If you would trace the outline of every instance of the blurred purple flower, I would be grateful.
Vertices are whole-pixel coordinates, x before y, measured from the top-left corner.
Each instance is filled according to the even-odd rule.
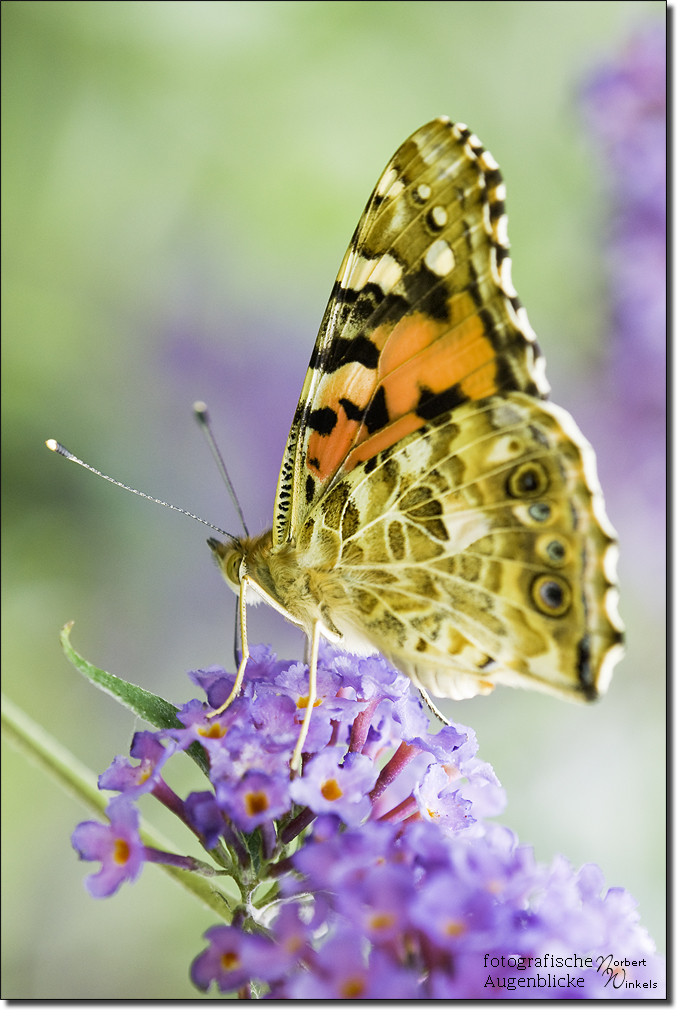
[[[601,151],[610,209],[607,254],[609,292],[611,303],[611,372],[613,380],[612,402],[605,406],[615,438],[615,470],[618,480],[642,495],[646,506],[659,521],[664,512],[665,458],[666,341],[666,27],[663,22],[636,33],[620,57],[592,74],[583,92],[582,103],[589,129]]]
[[[211,945],[194,960],[191,970],[191,978],[196,987],[206,992],[209,988],[214,980],[221,992],[230,992],[241,987],[254,979],[270,981],[283,973],[288,961],[284,955],[280,956],[280,948],[266,937],[251,934],[232,926],[222,925],[210,928],[205,934]]]

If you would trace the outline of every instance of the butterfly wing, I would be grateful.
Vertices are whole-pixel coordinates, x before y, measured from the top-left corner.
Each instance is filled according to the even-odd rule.
[[[291,540],[314,505],[329,488],[339,468],[365,460],[420,427],[431,418],[466,401],[510,390],[545,396],[544,361],[511,280],[504,184],[496,162],[465,126],[440,118],[421,128],[399,148],[377,183],[346,253],[325,312],[290,433],[278,483],[273,531],[275,545]]]
[[[544,360],[511,282],[503,181],[494,159],[464,126],[439,119],[417,131],[395,154],[373,192],[342,265],[319,333],[292,428],[278,484],[272,544],[296,544],[299,568],[311,572],[324,600],[322,618],[343,633],[368,639],[419,684],[438,696],[469,697],[502,681],[584,700],[604,691],[622,650],[614,567],[618,545],[606,516],[592,450],[567,412],[545,402]]]
[[[298,536],[298,557],[301,567],[327,573],[322,591],[331,602],[331,617],[340,632],[365,636],[413,680],[437,696],[460,698],[490,691],[497,682],[529,687],[579,700],[590,700],[606,690],[614,664],[621,656],[622,627],[616,608],[615,564],[617,553],[615,534],[606,517],[592,451],[567,411],[518,392],[468,403],[440,415],[379,456],[373,469],[362,463],[345,473],[308,517]]]

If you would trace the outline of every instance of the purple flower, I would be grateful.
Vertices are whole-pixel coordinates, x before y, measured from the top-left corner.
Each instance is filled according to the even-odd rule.
[[[346,930],[330,939],[322,948],[313,961],[310,971],[298,975],[288,987],[290,999],[406,999],[418,997],[418,987],[414,974],[392,964],[390,960],[374,953],[367,965],[364,953],[364,945],[361,937],[353,931]]]
[[[236,725],[239,720],[246,719],[250,703],[246,697],[239,697],[221,715],[215,718],[209,715],[210,709],[205,708],[204,704],[193,699],[177,712],[177,718],[186,726],[185,730],[173,730],[166,731],[176,740],[179,749],[186,749],[194,742],[199,742],[212,757],[218,754],[222,747],[224,738],[232,726]]]
[[[99,776],[98,783],[99,789],[121,791],[130,798],[136,798],[143,793],[152,791],[160,780],[160,771],[175,749],[173,742],[166,746],[158,740],[159,735],[148,731],[142,731],[134,734],[130,754],[133,758],[140,759],[139,765],[132,765],[127,758],[117,755],[108,769]]]
[[[662,966],[646,933],[638,925],[633,901],[621,888],[604,892],[604,880],[596,867],[584,867],[577,875],[561,856],[548,868],[536,864],[529,847],[520,847],[509,830],[490,826],[484,837],[465,840],[444,835],[435,822],[417,821],[398,829],[390,825],[370,823],[338,835],[323,823],[293,859],[304,878],[297,887],[322,892],[333,911],[327,918],[341,937],[353,936],[351,944],[341,939],[342,968],[339,972],[324,956],[326,945],[317,959],[310,959],[310,975],[286,983],[286,998],[349,998],[336,995],[349,978],[359,992],[374,992],[371,966],[389,963],[394,974],[415,968],[416,998],[457,999],[505,998],[507,972],[521,957],[524,970],[532,969],[532,991],[513,986],[517,995],[541,999],[546,985],[548,998],[565,998],[559,972],[548,977],[542,969],[553,968],[552,955],[588,957],[587,965],[575,975],[585,981],[576,998],[608,998],[608,977],[598,970],[600,954],[608,949],[625,950],[637,978],[657,984],[645,998],[661,993]],[[362,960],[367,939],[374,949],[368,965]],[[620,994],[628,998],[638,994],[633,987]],[[495,966],[502,968],[496,983]]]
[[[224,829],[224,822],[223,815],[214,795],[211,791],[189,793],[184,804],[184,810],[186,821],[203,839],[205,848],[209,850],[216,846]]]
[[[234,787],[227,783],[220,783],[217,787],[217,800],[220,808],[226,812],[236,826],[241,830],[249,833],[267,821],[282,817],[290,809],[290,791],[288,778],[281,776],[272,776],[256,771],[247,771],[241,780]]]
[[[664,21],[636,33],[619,57],[597,70],[585,87],[581,100],[591,135],[603,154],[603,172],[610,206],[607,259],[611,313],[612,402],[603,405],[616,437],[617,477],[633,495],[640,489],[653,516],[651,527],[663,518],[664,506],[666,365],[666,32]],[[636,506],[632,514],[636,524]]]
[[[109,803],[106,812],[111,821],[109,826],[90,821],[80,823],[73,832],[71,841],[81,860],[101,861],[101,871],[86,878],[85,885],[92,896],[98,898],[112,896],[125,880],[134,881],[141,870],[144,860],[144,847],[138,833],[139,814],[125,797],[117,797]]]
[[[424,818],[438,823],[451,831],[462,829],[475,822],[475,818],[470,814],[471,802],[463,799],[458,789],[451,784],[448,775],[442,766],[435,764],[428,767],[422,779],[413,789],[419,811]]]
[[[420,999],[567,998],[572,994],[559,975],[542,974],[554,954],[588,956],[576,998],[617,997],[662,996],[662,965],[628,895],[622,888],[605,889],[600,870],[588,865],[576,874],[564,858],[542,867],[510,831],[483,819],[503,809],[506,797],[491,767],[478,758],[474,731],[454,724],[432,735],[418,700],[410,696],[407,682],[381,659],[355,657],[324,647],[320,654],[317,730],[309,735],[302,776],[290,779],[289,759],[297,737],[307,671],[301,663],[280,663],[268,649],[254,648],[254,678],[241,696],[217,719],[196,699],[180,709],[185,730],[135,734],[131,750],[139,765],[117,757],[100,784],[124,792],[109,805],[110,827],[88,822],[77,827],[72,841],[82,858],[100,860],[101,871],[86,881],[91,894],[104,897],[137,876],[144,859],[211,876],[215,870],[194,858],[143,847],[132,801],[148,790],[191,827],[216,864],[235,877],[244,899],[232,924],[207,931],[208,947],[194,960],[190,977],[205,992],[214,981],[222,994],[266,982],[270,999]],[[180,799],[159,775],[177,746],[184,748],[198,739],[208,754],[210,787]],[[217,668],[191,675],[209,693],[211,703],[229,689],[230,679]],[[613,950],[635,962],[621,979],[618,966],[602,960]],[[533,967],[537,983],[525,993],[508,971],[528,973]],[[241,835],[260,834],[255,844]]]
[[[270,940],[262,936],[249,933],[232,926],[220,925],[208,929],[203,936],[210,941],[209,947],[192,962],[191,978],[197,989],[207,992],[212,982],[216,982],[218,989],[224,993],[230,992],[253,980],[272,980],[284,972],[287,959],[279,954],[279,948]]]
[[[294,967],[301,958],[310,956],[312,952],[312,927],[301,919],[299,906],[295,904],[284,904],[281,909],[272,929],[275,940],[280,949],[279,957],[286,955],[288,959],[284,970]],[[317,909],[314,918],[318,918]]]
[[[336,748],[328,748],[305,765],[302,778],[295,779],[290,785],[290,794],[296,803],[307,805],[316,813],[337,813],[348,825],[356,825],[366,818],[372,809],[368,794],[375,784],[378,773],[372,761],[362,754],[348,754],[342,762],[343,754]]]

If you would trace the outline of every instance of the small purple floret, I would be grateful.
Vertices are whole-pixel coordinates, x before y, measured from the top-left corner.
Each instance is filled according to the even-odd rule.
[[[85,885],[90,894],[97,898],[108,897],[115,893],[124,881],[134,882],[144,863],[144,847],[138,833],[139,814],[125,797],[117,797],[110,802],[106,811],[111,823],[107,826],[91,821],[80,823],[73,832],[71,841],[81,860],[101,861],[101,871],[86,878]]]

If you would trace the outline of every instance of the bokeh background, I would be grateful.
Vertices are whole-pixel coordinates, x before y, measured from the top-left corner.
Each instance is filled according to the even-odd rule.
[[[345,248],[376,178],[397,146],[416,128],[440,113],[468,123],[498,160],[506,176],[515,282],[547,356],[554,401],[572,410],[598,452],[600,476],[621,542],[622,613],[628,627],[628,652],[603,703],[586,709],[510,689],[446,708],[477,731],[481,751],[508,790],[505,822],[546,861],[561,852],[575,864],[597,861],[610,884],[629,888],[660,950],[664,944],[664,551],[661,430],[663,332],[618,340],[619,292],[635,305],[632,276],[610,253],[620,195],[607,159],[614,154],[585,98],[599,70],[627,59],[629,40],[666,17],[663,2],[208,2],[60,2],[6,2],[3,14],[4,308],[4,690],[97,772],[126,750],[135,725],[131,716],[78,677],[59,652],[58,629],[73,618],[73,643],[91,662],[179,703],[191,696],[184,671],[231,659],[233,600],[211,559],[204,527],[117,489],[46,451],[44,438],[55,437],[100,470],[237,532],[237,521],[190,411],[193,400],[206,399],[251,529],[270,525],[278,467],[319,320]],[[68,836],[83,811],[21,758],[3,745],[4,998],[180,998],[194,996],[187,969],[214,917],[152,866],[111,900],[88,898]],[[251,639],[271,643],[286,656],[301,655],[302,640],[269,609],[251,611]],[[201,788],[187,759],[177,759],[176,789]],[[187,839],[151,805],[148,816],[186,849]]]

